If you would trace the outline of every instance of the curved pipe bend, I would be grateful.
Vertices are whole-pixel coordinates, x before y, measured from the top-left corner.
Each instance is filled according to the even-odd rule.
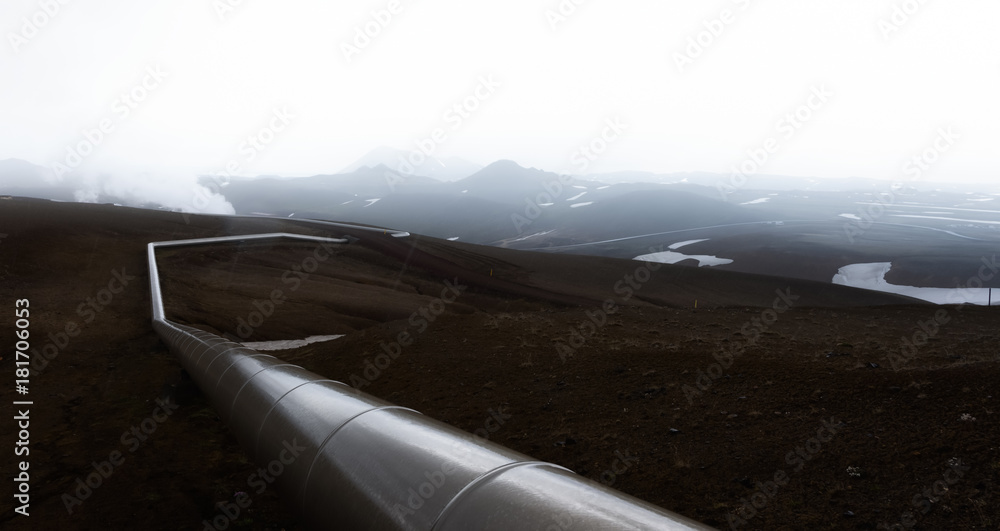
[[[270,234],[149,243],[148,250],[153,326],[257,463],[269,471],[280,493],[309,525],[317,529],[426,530],[447,531],[537,529],[560,531],[567,529],[646,529],[669,530],[712,529],[699,523],[577,475],[557,465],[541,463],[490,441],[485,441],[409,409],[398,407],[362,392],[203,331],[167,320],[164,312],[155,253],[157,248],[265,239],[283,239],[347,243],[343,240],[274,232]],[[349,226],[354,229],[380,231],[369,227]],[[393,237],[407,237],[407,233],[394,232]]]

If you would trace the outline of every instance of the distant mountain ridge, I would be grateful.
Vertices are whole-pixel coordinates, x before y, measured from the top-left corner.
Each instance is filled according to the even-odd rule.
[[[77,187],[67,183],[57,182],[49,169],[20,159],[7,159],[0,161],[0,193],[8,195],[31,197],[63,201],[74,201]]]
[[[366,167],[375,168],[381,165],[405,175],[429,177],[441,181],[456,181],[472,175],[484,167],[458,157],[439,158],[427,155],[419,151],[406,151],[383,146],[372,150],[350,165],[342,169],[339,173],[351,173]]]
[[[223,191],[238,213],[268,213],[277,216],[302,216],[342,220],[396,227],[436,237],[504,246],[513,245],[522,237],[539,232],[547,232],[549,238],[534,240],[531,244],[544,244],[544,240],[560,243],[630,236],[666,226],[685,228],[698,223],[716,224],[762,220],[757,212],[721,201],[710,188],[690,185],[611,185],[521,166],[510,160],[500,160],[461,180],[445,183],[424,177],[404,175],[384,166],[362,167],[352,173],[279,180],[264,179],[233,182]]]
[[[735,187],[724,174],[694,173],[661,175],[638,172],[622,172],[580,177],[523,167],[512,160],[499,160],[461,179],[449,182],[392,168],[371,157],[351,172],[294,178],[264,177],[236,177],[223,186],[214,177],[203,176],[199,184],[210,192],[215,206],[223,204],[237,214],[334,220],[394,228],[437,238],[515,249],[624,258],[644,256],[673,263],[828,282],[846,265],[893,262],[889,278],[901,286],[954,287],[955,279],[971,278],[983,256],[991,256],[1000,237],[1000,195],[961,193],[938,190],[931,182],[902,188],[883,181],[794,180],[784,177],[758,175]],[[154,194],[114,196],[121,187],[103,186],[91,190],[71,174],[58,183],[44,179],[45,169],[22,161],[0,161],[0,194],[121,204],[141,207],[211,212],[190,199],[197,185],[188,180],[180,193],[170,188],[151,189]],[[859,188],[853,191],[827,191],[845,185]],[[165,196],[174,193],[172,204]]]

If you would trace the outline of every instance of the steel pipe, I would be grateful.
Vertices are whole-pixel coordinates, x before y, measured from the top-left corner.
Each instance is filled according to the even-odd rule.
[[[280,494],[309,526],[320,529],[469,531],[483,529],[509,530],[622,529],[690,530],[711,528],[577,475],[557,465],[539,462],[490,441],[482,440],[412,410],[396,406],[337,382],[196,328],[172,322],[165,318],[155,254],[156,248],[266,239],[282,239],[344,243],[348,240],[277,233],[271,234],[149,243],[148,250],[153,327],[234,432],[242,447],[268,472]],[[382,230],[352,225],[353,230]]]

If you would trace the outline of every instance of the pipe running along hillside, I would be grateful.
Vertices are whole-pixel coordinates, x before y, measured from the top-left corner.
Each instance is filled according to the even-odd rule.
[[[594,482],[559,466],[538,461],[494,443],[483,440],[407,408],[397,406],[205,331],[170,321],[165,317],[155,253],[159,248],[269,239],[279,239],[344,244],[348,240],[279,233],[158,242],[148,244],[153,327],[236,435],[241,445],[257,463],[271,471],[280,494],[309,526],[317,529],[386,530],[548,530],[633,529],[680,530],[711,528]],[[349,226],[354,230],[383,231],[366,227]],[[392,233],[396,237],[407,237],[406,233]]]

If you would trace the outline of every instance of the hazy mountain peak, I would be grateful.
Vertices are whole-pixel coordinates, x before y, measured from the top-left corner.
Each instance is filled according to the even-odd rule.
[[[0,186],[9,187],[29,187],[44,186],[52,183],[54,179],[50,171],[46,168],[21,159],[11,158],[0,161]]]
[[[489,170],[493,171],[500,170],[528,170],[514,161],[509,159],[500,159],[486,166],[483,170]]]
[[[27,161],[21,159],[13,158],[7,158],[9,159],[0,160],[0,168],[19,168],[21,169],[36,168],[39,167]]]
[[[493,162],[474,174],[458,182],[461,183],[477,183],[481,184],[496,183],[511,183],[515,182],[532,183],[536,183],[544,180],[548,172],[534,168],[526,168],[511,160],[504,159]]]
[[[341,173],[352,173],[364,167],[374,168],[383,165],[402,174],[424,176],[433,178],[440,181],[452,181],[462,179],[471,175],[482,169],[482,166],[457,157],[438,158],[433,156],[426,156],[422,153],[398,149],[385,146],[381,146],[371,150],[355,162],[342,170]],[[418,161],[420,164],[414,165],[413,161]]]
[[[394,169],[383,163],[379,163],[373,166],[367,166],[358,169],[359,172],[367,169],[374,173],[390,172],[397,173]]]

